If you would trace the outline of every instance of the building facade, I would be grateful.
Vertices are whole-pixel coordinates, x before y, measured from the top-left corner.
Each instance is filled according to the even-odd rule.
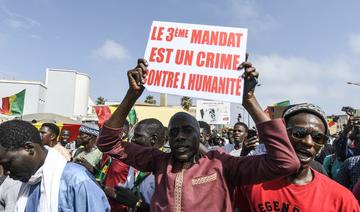
[[[45,111],[48,113],[53,113],[60,114],[64,116],[75,118],[85,116],[87,115],[88,107],[88,101],[90,90],[90,77],[87,75],[76,71],[59,69],[47,69],[46,74],[47,96],[46,98],[47,100]]]
[[[3,97],[11,96],[18,93],[24,89],[26,89],[23,114],[40,113],[41,113],[45,112],[46,98],[47,87],[43,84],[40,82],[25,81],[7,80],[0,80],[0,98]]]

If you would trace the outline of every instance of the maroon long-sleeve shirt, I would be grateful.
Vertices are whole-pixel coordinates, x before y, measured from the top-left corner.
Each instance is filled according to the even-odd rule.
[[[153,148],[147,148],[131,143],[121,141],[121,128],[115,129],[104,126],[98,138],[98,148],[102,151],[110,154],[120,159],[125,163],[142,171],[150,171],[154,173],[155,177],[155,191],[152,200],[151,207],[151,211],[232,211],[231,197],[235,186],[239,185],[254,184],[289,175],[297,171],[300,165],[297,157],[289,141],[284,123],[282,119],[271,120],[257,125],[260,140],[266,145],[267,154],[258,156],[240,157],[234,157],[227,154],[216,151],[211,151],[201,158],[195,163],[185,167],[175,161],[171,153],[164,153],[157,149]]]

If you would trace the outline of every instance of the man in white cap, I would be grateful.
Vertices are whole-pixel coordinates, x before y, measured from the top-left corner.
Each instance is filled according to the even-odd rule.
[[[79,130],[80,131],[76,141],[77,145],[81,147],[75,152],[74,157],[74,161],[84,166],[88,169],[88,171],[95,175],[97,174],[99,168],[103,153],[99,151],[95,144],[96,143],[96,139],[99,133],[99,129],[97,125],[95,124],[87,123],[83,123],[85,124],[82,124]]]

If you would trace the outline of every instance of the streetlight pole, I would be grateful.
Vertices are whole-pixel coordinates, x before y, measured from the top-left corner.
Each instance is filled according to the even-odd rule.
[[[347,84],[358,86],[360,86],[360,83],[347,82]]]

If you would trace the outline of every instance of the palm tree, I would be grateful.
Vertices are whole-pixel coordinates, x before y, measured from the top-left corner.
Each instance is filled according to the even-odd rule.
[[[148,95],[145,100],[145,103],[152,104],[156,104],[156,101],[152,95]]]
[[[181,105],[184,110],[189,111],[189,110],[192,105],[192,99],[190,97],[184,96],[181,98]]]
[[[105,100],[105,98],[101,96],[97,98],[96,101],[96,105],[104,105],[107,100],[106,98]]]

